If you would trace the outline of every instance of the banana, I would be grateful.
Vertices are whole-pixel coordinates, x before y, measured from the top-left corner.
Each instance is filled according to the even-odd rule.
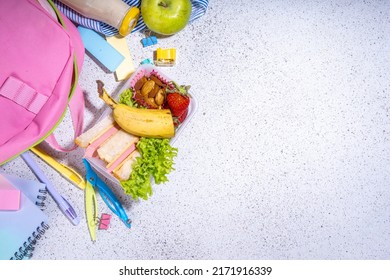
[[[103,87],[104,85],[101,81],[97,81],[98,87],[99,97],[104,100],[106,104],[110,106],[113,111],[113,117],[117,124],[125,131],[133,135],[141,137],[160,138],[172,138],[175,134],[173,119],[169,109],[163,109],[159,110],[155,109],[147,109],[131,107],[124,104],[119,104],[113,99],[108,94]]]

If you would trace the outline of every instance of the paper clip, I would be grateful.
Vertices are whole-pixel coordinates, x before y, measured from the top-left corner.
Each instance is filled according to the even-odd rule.
[[[110,222],[112,216],[109,214],[103,213],[101,216],[100,220],[99,221],[99,225],[98,229],[101,230],[107,230],[109,226]]]
[[[156,36],[152,36],[152,31],[148,29],[145,29],[143,33],[145,36],[145,38],[141,39],[141,42],[144,48],[150,46],[157,44],[157,38]]]
[[[160,66],[171,66],[175,65],[176,59],[176,50],[175,48],[171,48],[167,49],[158,48],[156,51],[156,58],[154,62],[155,65]]]
[[[148,36],[150,37],[143,38],[141,41],[144,48],[150,46],[154,45],[158,43],[157,37],[155,36]]]

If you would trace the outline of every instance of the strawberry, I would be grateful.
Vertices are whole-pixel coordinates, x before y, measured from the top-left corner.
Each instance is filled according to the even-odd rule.
[[[182,122],[183,124],[183,122],[187,116],[188,112],[188,107],[181,115],[177,117],[173,117],[174,125],[176,127],[178,127]]]
[[[187,117],[188,111],[188,107],[178,118],[179,123],[182,123],[185,119]]]
[[[167,96],[167,104],[173,116],[179,118],[181,117],[183,121],[187,115],[185,114],[184,118],[182,117],[184,112],[187,111],[190,103],[190,99],[188,95],[182,94],[178,92],[172,92],[174,93],[169,93]]]
[[[181,86],[176,83],[171,81],[166,89],[167,94],[165,107],[171,110],[172,115],[174,120],[174,125],[177,127],[184,121],[187,116],[190,102],[190,96],[188,92],[190,86],[181,85]]]

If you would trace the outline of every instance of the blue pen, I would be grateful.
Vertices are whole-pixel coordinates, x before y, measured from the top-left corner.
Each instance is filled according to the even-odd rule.
[[[80,221],[75,211],[68,201],[62,196],[58,192],[51,183],[31,156],[30,152],[27,151],[20,155],[38,179],[41,182],[45,184],[48,191],[66,217],[71,221],[73,225],[78,225]]]
[[[89,162],[85,159],[83,159],[84,164],[86,169],[87,178],[87,184],[90,184],[99,191],[100,194],[104,201],[114,214],[116,214],[128,228],[131,228],[131,221],[128,217],[122,205],[118,199],[112,191],[103,180],[100,179],[92,168]]]

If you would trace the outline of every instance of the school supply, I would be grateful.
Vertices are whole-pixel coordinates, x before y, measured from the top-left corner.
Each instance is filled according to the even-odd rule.
[[[41,182],[45,184],[48,191],[66,217],[70,220],[73,225],[78,225],[80,220],[72,206],[63,196],[61,196],[49,180],[45,175],[37,164],[31,156],[30,152],[26,150],[21,156],[23,160],[24,160],[31,170],[39,180]]]
[[[41,149],[38,147],[34,147],[29,150],[32,152],[49,165],[53,168],[59,173],[66,179],[74,185],[81,189],[85,189],[85,182],[82,176],[73,169],[70,167],[59,162],[55,159],[46,153]]]
[[[18,189],[25,195],[37,206],[42,210],[46,207],[44,202],[46,199],[47,194],[46,185],[38,181],[34,180],[29,180],[21,178],[11,175],[2,173],[1,175],[3,175],[14,187]]]
[[[155,36],[148,36],[148,37],[141,39],[141,42],[144,48],[150,46],[154,45],[158,43],[157,37]]]
[[[65,115],[68,104],[73,122],[75,138],[81,133],[83,126],[84,104],[83,92],[77,86],[78,74],[82,67],[84,52],[83,44],[75,26],[57,10],[51,0],[47,0],[58,18],[53,18],[51,14],[35,0],[20,0],[18,1],[0,1],[0,16],[1,20],[0,29],[3,39],[0,45],[0,111],[3,115],[0,119],[0,165],[6,163],[30,148],[45,140],[54,148],[61,151],[69,151],[77,146],[64,148],[59,145],[54,136],[53,132]],[[17,22],[24,22],[29,24],[14,24]]]
[[[103,180],[99,178],[99,177],[96,173],[92,168],[89,162],[85,159],[83,159],[84,164],[86,169],[87,179],[87,184],[93,185],[91,186],[98,191],[106,204],[111,210],[115,215],[117,215],[128,228],[131,228],[131,221],[128,217],[122,205],[118,199],[112,191]]]
[[[104,66],[111,72],[114,72],[123,61],[126,58],[122,55],[114,48],[109,44],[107,42],[103,37],[94,31],[85,27],[79,26],[78,30],[82,39],[85,49]]]
[[[19,260],[23,259],[30,258],[37,242],[45,233],[48,228],[49,229],[47,216],[21,191],[21,208],[17,211],[0,211],[0,260],[4,260],[15,259]]]
[[[117,29],[101,21],[96,20],[89,18],[83,16],[64,4],[59,0],[55,0],[54,2],[61,11],[69,18],[73,21],[79,24],[92,29],[107,36],[113,36],[119,33]],[[206,13],[207,8],[209,0],[191,0],[192,4],[192,11],[191,16],[189,22],[192,22],[201,17]],[[142,12],[136,25],[131,33],[143,30],[146,28],[142,18]],[[130,6],[136,7],[140,7],[141,0],[121,0]]]
[[[88,228],[91,238],[92,242],[96,240],[96,235],[97,215],[98,215],[97,202],[96,196],[94,188],[91,183],[88,182],[86,185],[85,192],[85,205],[87,224]]]
[[[143,60],[140,62],[140,65],[149,64],[153,65],[153,62],[151,58],[147,58]]]
[[[19,190],[13,186],[12,185],[7,179],[0,174],[0,211],[12,211],[19,210],[20,206],[20,190]]]
[[[156,51],[156,59],[154,60],[154,64],[157,66],[171,66],[175,65],[176,61],[176,50],[175,48],[171,48],[167,49],[158,48]]]
[[[101,230],[107,230],[109,226],[110,222],[112,216],[109,214],[103,213],[101,216],[100,220],[99,221],[99,225],[98,229]]]
[[[112,37],[106,37],[107,42],[119,52],[123,55],[125,59],[124,60],[118,67],[115,72],[116,79],[117,81],[121,81],[129,78],[131,74],[135,71],[134,63],[130,53],[130,51],[125,38],[121,38],[114,36],[110,36]]]

